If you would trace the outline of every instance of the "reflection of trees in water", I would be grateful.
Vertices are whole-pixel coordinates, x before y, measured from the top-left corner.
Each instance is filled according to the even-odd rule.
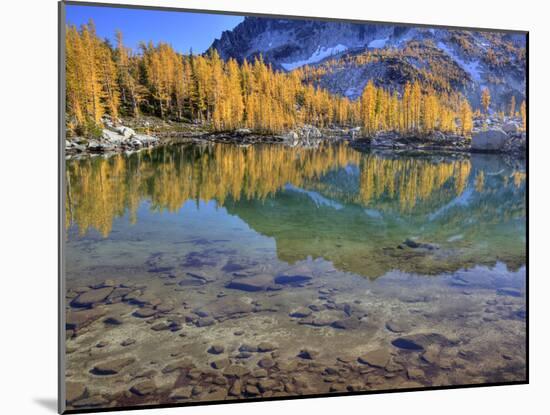
[[[301,187],[306,179],[318,179],[328,170],[341,168],[349,164],[358,164],[361,155],[346,146],[325,146],[318,150],[300,148],[292,149],[282,146],[255,146],[244,148],[222,144],[203,147],[183,146],[157,149],[128,156],[116,155],[107,159],[95,158],[69,162],[67,166],[67,181],[66,204],[67,225],[77,224],[82,235],[90,228],[95,228],[106,237],[110,232],[113,219],[129,211],[134,222],[139,201],[149,200],[154,210],[176,211],[188,200],[204,201],[215,200],[222,205],[229,195],[234,201],[242,198],[262,200],[274,194],[288,183]]]
[[[129,212],[131,222],[135,222],[137,209],[141,201],[148,200],[156,211],[177,211],[187,200],[206,201],[215,200],[222,206],[229,197],[234,201],[257,199],[262,200],[273,196],[287,184],[319,191],[325,196],[382,210],[395,210],[404,213],[437,208],[463,193],[470,176],[471,164],[467,159],[442,159],[437,161],[425,158],[386,158],[371,154],[362,154],[345,145],[325,145],[318,149],[292,148],[279,145],[251,146],[246,148],[230,145],[217,144],[205,146],[177,146],[160,148],[131,155],[116,155],[106,159],[97,157],[67,162],[66,225],[76,224],[83,235],[92,227],[105,236],[111,232],[113,219]],[[356,180],[343,191],[338,181],[331,184],[327,175],[345,172],[351,165],[358,169]],[[510,178],[517,187],[526,179],[524,173],[514,172]],[[343,173],[348,178],[354,174]]]
[[[324,176],[317,188],[317,193],[291,190],[277,195],[266,204],[256,200],[227,201],[225,206],[229,213],[242,219],[255,231],[276,241],[277,257],[285,262],[292,263],[310,258],[323,258],[333,263],[336,268],[372,278],[378,277],[393,269],[409,272],[434,275],[482,264],[492,267],[498,261],[505,263],[509,270],[517,270],[525,264],[525,194],[523,184],[517,187],[514,179],[519,175],[493,157],[494,165],[485,165],[475,159],[467,167],[470,172],[469,176],[451,175],[445,185],[438,187],[424,200],[419,200],[413,210],[401,212],[401,202],[396,189],[393,199],[387,197],[388,191],[380,193],[380,199],[372,197],[368,205],[356,203],[332,204],[318,197],[330,194],[340,195],[337,190],[352,188],[353,174],[330,173]],[[437,245],[441,248],[432,250],[397,248],[409,237]],[[461,162],[453,161],[457,172],[461,171]],[[432,183],[427,172],[423,183]],[[455,181],[461,184],[459,193],[454,185]],[[359,169],[355,174],[356,184],[361,173]],[[484,176],[482,189],[479,177]],[[352,198],[359,198],[356,191]],[[419,186],[414,183],[406,186]]]

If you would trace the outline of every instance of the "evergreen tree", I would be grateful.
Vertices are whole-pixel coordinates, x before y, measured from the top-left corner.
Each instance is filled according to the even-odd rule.
[[[487,114],[488,112],[489,107],[491,98],[490,95],[488,88],[484,88],[482,91],[481,100],[481,105],[485,113]]]

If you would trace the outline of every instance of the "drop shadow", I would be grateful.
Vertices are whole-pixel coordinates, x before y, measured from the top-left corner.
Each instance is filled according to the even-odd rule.
[[[36,398],[35,397],[34,402],[46,409],[52,412],[57,413],[57,399],[47,398]]]

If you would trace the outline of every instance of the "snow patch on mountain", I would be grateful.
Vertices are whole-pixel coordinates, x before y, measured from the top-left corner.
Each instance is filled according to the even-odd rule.
[[[451,49],[447,45],[442,42],[438,42],[437,46],[450,56],[464,71],[468,73],[473,80],[481,84],[482,82],[481,71],[479,66],[479,61],[466,62]]]
[[[388,42],[389,38],[385,38],[381,39],[376,39],[369,42],[367,46],[370,48],[381,48],[385,47],[386,43]]]
[[[344,93],[345,96],[352,99],[358,96],[361,92],[356,86],[352,86],[352,87],[347,88]]]
[[[338,44],[335,46],[326,48],[324,47],[318,46],[316,50],[308,59],[302,60],[297,61],[289,63],[281,63],[281,65],[285,70],[290,71],[297,68],[302,66],[319,62],[324,59],[331,56],[344,52],[348,49],[345,45]]]

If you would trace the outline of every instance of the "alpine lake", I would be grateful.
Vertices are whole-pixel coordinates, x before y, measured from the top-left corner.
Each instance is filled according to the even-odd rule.
[[[526,172],[524,162],[487,154],[380,151],[360,151],[343,142],[308,148],[279,145],[173,144],[134,153],[66,160],[64,262],[66,273],[66,384],[68,409],[108,408],[117,406],[179,403],[526,381]]]

